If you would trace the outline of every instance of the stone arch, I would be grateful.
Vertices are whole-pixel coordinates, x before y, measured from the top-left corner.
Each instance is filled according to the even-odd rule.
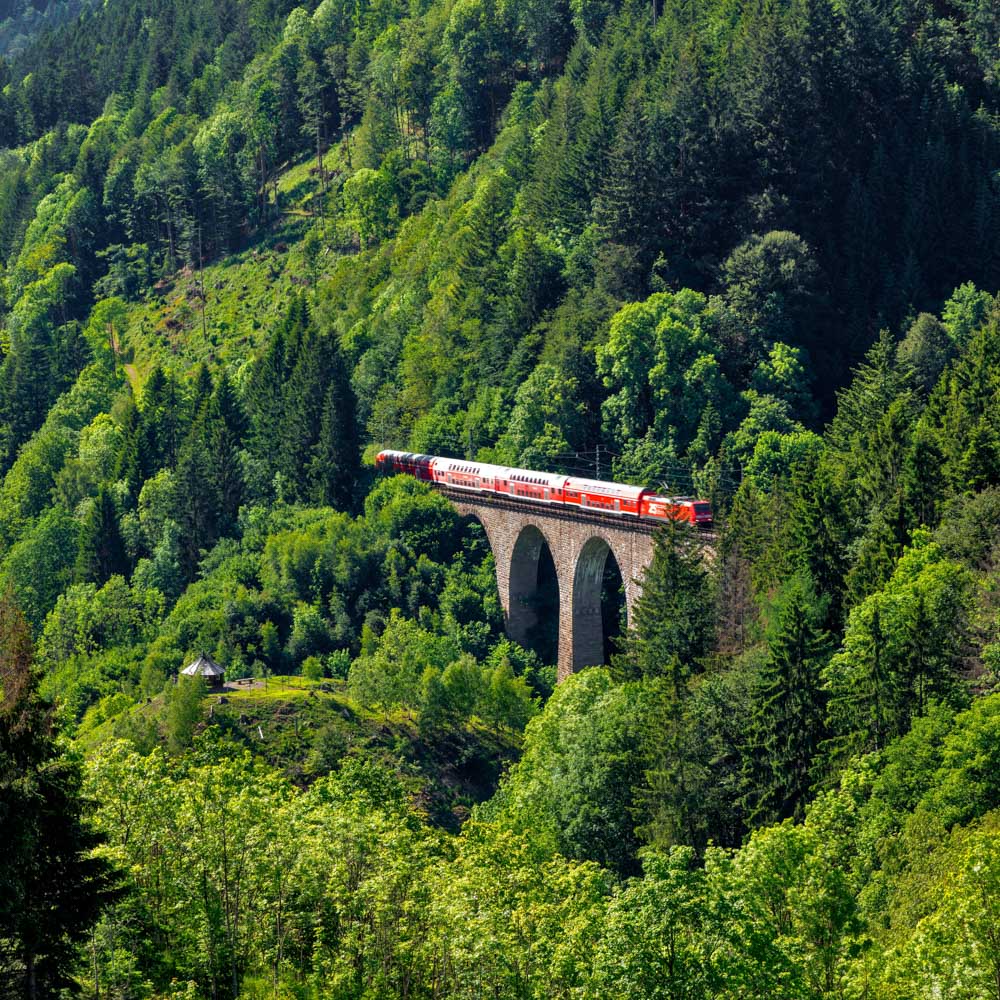
[[[572,589],[571,670],[575,672],[585,667],[599,665],[604,662],[604,627],[602,613],[602,586],[606,564],[609,557],[613,558],[624,583],[627,579],[628,563],[624,564],[613,543],[601,535],[592,535],[582,545],[575,560]]]
[[[500,593],[507,611],[507,634],[516,642],[525,644],[531,632],[538,623],[538,617],[534,604],[538,591],[540,558],[546,548],[558,568],[557,551],[543,531],[536,524],[528,522],[521,527],[512,545],[506,583],[507,594]],[[557,585],[561,605],[563,595],[557,572]]]

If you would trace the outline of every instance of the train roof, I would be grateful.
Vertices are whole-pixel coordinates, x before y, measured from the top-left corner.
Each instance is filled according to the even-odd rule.
[[[673,496],[657,494],[650,497],[650,500],[674,504],[709,504],[708,500],[693,496]]]
[[[563,474],[547,473],[535,470],[527,470],[515,468],[504,469],[508,480],[513,483],[521,483],[538,485],[551,489],[562,490],[568,478]]]
[[[505,467],[464,459],[458,459],[442,457],[435,457],[432,463],[436,472],[455,472],[471,474],[489,478],[504,477],[509,473],[515,471]]]
[[[425,454],[407,452],[398,450],[387,450],[379,451],[376,457],[380,458],[384,457],[396,459],[414,464],[418,463],[425,464],[429,464],[435,457]]]
[[[566,489],[615,497],[621,499],[638,500],[645,494],[649,492],[648,488],[598,480],[575,477],[567,478],[564,485]]]

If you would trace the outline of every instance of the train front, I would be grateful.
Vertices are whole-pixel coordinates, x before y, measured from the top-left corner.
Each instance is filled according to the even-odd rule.
[[[696,500],[691,503],[692,509],[692,522],[699,527],[710,528],[713,523],[713,514],[710,504],[704,500]]]

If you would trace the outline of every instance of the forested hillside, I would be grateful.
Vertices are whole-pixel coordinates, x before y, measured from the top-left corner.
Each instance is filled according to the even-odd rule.
[[[411,0],[321,0],[112,0],[0,8],[0,769],[0,997],[255,998],[1000,998],[1000,303],[1000,8],[988,0]],[[549,586],[527,646],[509,641],[484,532],[413,478],[375,479],[371,459],[384,446],[604,477],[707,497],[717,520],[710,550],[678,526],[660,532],[639,603],[609,662],[555,684],[552,637],[560,595]],[[201,653],[247,683],[215,694],[177,672]],[[617,617],[621,576],[606,577],[605,619]]]

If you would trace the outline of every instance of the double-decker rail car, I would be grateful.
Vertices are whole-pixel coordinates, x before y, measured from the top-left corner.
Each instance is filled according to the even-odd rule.
[[[566,479],[565,500],[567,504],[589,509],[635,516],[641,516],[642,498],[650,491],[644,488],[603,481],[579,478]]]
[[[539,502],[561,504],[565,502],[565,487],[567,480],[566,475],[556,475],[530,470],[510,469],[503,470],[506,474],[498,484],[497,492],[518,498]]]
[[[435,457],[432,461],[432,473],[434,481],[452,487],[482,491],[495,492],[497,483],[508,470],[503,467],[487,464],[440,457]]]
[[[432,464],[434,460],[433,456],[397,451],[381,451],[376,458],[376,470],[381,473],[388,474],[407,474],[426,481],[433,481]]]
[[[647,488],[609,482],[506,467],[464,460],[395,451],[383,451],[376,457],[376,469],[388,473],[404,473],[451,488],[494,494],[534,503],[553,504],[641,519],[684,521],[701,528],[710,527],[713,521],[709,502],[691,497],[674,497],[662,496]]]

